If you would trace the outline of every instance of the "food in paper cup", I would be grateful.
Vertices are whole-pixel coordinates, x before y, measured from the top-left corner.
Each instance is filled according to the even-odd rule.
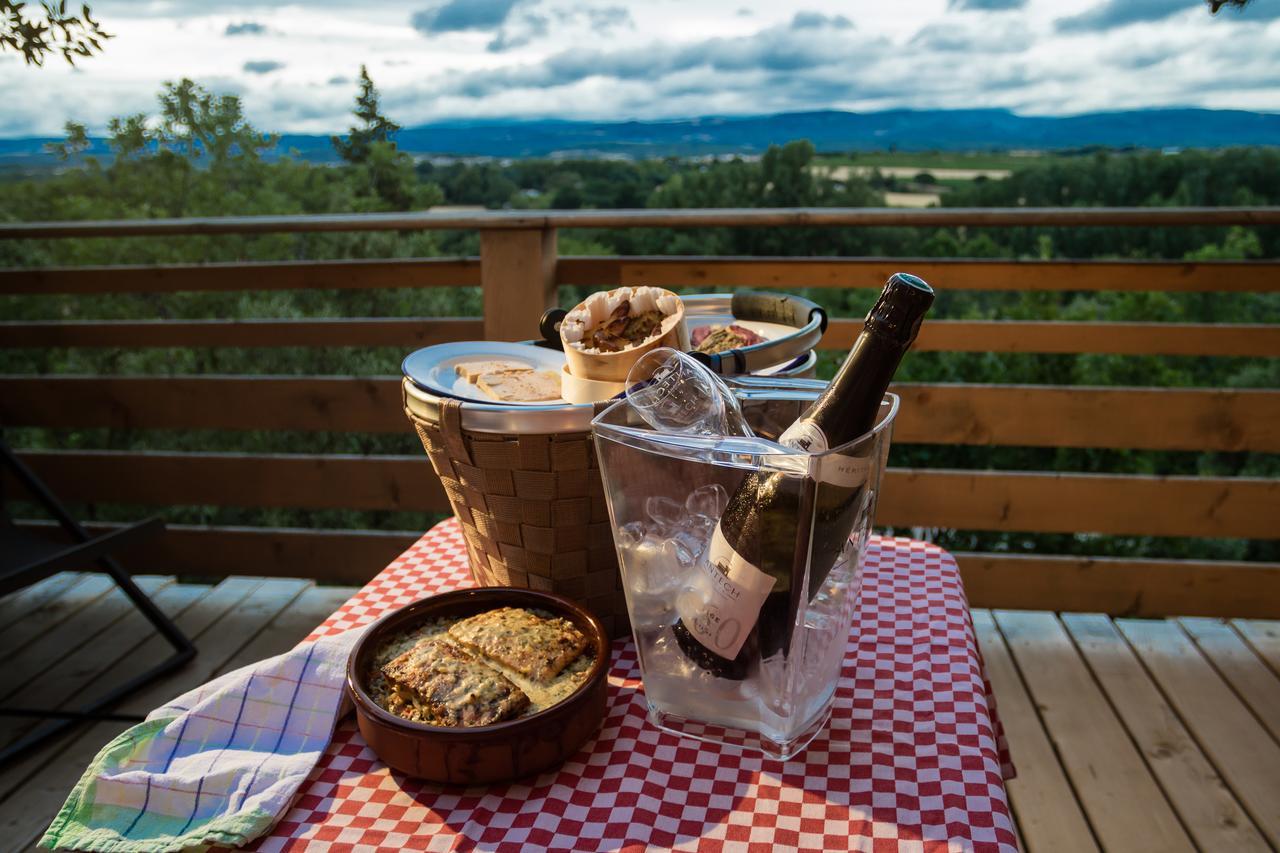
[[[640,355],[659,346],[669,346],[684,350],[690,348],[683,303],[677,294],[661,288],[641,286],[620,288],[594,293],[565,315],[560,327],[560,333],[570,373],[580,378],[615,382],[624,381],[631,366]]]

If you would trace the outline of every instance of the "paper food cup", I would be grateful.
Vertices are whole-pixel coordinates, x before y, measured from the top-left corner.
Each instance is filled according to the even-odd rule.
[[[661,288],[646,287],[642,288],[618,288],[605,294],[594,294],[567,314],[561,325],[561,334],[568,372],[576,378],[611,383],[624,382],[632,366],[645,353],[660,347],[670,347],[685,351],[690,349],[684,306],[678,295]],[[641,290],[653,292],[658,298],[669,297],[674,300],[675,308],[663,321],[663,333],[642,343],[617,352],[585,352],[565,335],[565,325],[577,314],[587,314],[589,319],[585,328],[588,332],[611,312],[605,311],[603,316],[591,316],[593,307],[598,312],[610,300]]]

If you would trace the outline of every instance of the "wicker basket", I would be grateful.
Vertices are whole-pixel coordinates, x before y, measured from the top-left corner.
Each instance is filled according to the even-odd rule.
[[[463,402],[445,398],[433,398],[434,406],[424,406],[406,379],[403,389],[405,408],[444,487],[465,536],[473,576],[478,585],[521,587],[553,592],[582,603],[592,610],[615,638],[630,632],[606,502],[590,429],[548,434],[482,431],[463,427]]]

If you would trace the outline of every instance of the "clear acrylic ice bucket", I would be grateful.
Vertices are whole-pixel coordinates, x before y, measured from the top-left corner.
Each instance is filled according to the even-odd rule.
[[[594,437],[651,722],[661,728],[683,736],[758,749],[782,760],[798,753],[825,727],[830,715],[850,633],[863,562],[898,403],[898,397],[886,393],[875,429],[851,442],[816,455],[786,448],[773,442],[821,392],[826,383],[810,380],[745,377],[727,380],[757,438],[714,438],[655,431],[622,399],[593,420]],[[751,472],[800,497],[770,519],[767,551],[780,558],[767,561],[775,568],[785,567],[789,592],[781,621],[771,621],[769,649],[748,639],[736,661],[746,661],[745,676],[723,677],[701,667],[682,651],[674,633],[680,596],[692,594],[698,582],[696,565],[709,542],[726,500]],[[857,481],[829,476],[833,464],[843,471],[857,470]]]

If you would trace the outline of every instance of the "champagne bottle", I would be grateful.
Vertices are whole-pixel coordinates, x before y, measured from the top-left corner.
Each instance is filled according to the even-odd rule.
[[[852,453],[825,456],[813,479],[766,472],[749,472],[730,497],[710,543],[696,590],[677,601],[678,620],[672,628],[681,650],[699,666],[724,678],[743,679],[754,652],[764,657],[789,650],[791,632],[798,608],[811,599],[843,554],[850,533],[867,500],[866,478],[875,461]],[[901,360],[913,342],[934,297],[932,288],[916,276],[897,272],[886,282],[847,358],[826,390],[777,440],[783,445],[819,454],[852,441],[875,427],[883,396]],[[793,583],[808,563],[810,584]]]

